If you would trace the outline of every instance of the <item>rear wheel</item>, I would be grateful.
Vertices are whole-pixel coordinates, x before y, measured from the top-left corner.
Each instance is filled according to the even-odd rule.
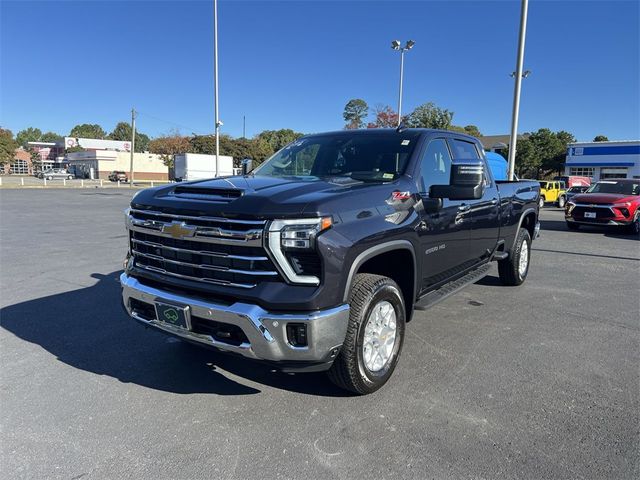
[[[48,176],[47,175],[46,180],[51,180],[54,178],[50,176]]]
[[[511,286],[517,286],[522,284],[526,279],[528,273],[530,261],[531,245],[531,238],[529,233],[525,228],[521,228],[518,233],[515,245],[508,258],[498,262],[498,268],[500,280],[504,285]]]
[[[539,199],[539,208],[543,208],[545,203],[545,200],[544,196],[541,196]]]
[[[580,225],[573,222],[566,222],[567,228],[574,231],[579,230]]]
[[[566,198],[564,196],[560,196],[558,200],[558,207],[560,208],[564,208],[566,203]]]
[[[397,363],[402,346],[405,328],[405,309],[403,297],[400,288],[391,278],[370,274],[357,274],[354,280],[349,297],[350,311],[349,322],[346,337],[341,350],[328,373],[330,380],[339,387],[361,395],[371,393],[383,386],[391,376]]]

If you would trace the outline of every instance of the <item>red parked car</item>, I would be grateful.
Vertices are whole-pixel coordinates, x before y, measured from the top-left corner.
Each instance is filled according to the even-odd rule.
[[[576,195],[565,205],[565,220],[569,229],[576,230],[582,225],[619,226],[624,228],[629,233],[637,235],[640,233],[640,179],[610,179],[600,181],[592,185],[585,193]]]

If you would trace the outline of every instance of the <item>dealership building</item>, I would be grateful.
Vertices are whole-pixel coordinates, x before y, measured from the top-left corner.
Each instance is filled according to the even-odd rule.
[[[87,151],[67,153],[66,158],[68,170],[78,178],[107,179],[111,171],[124,171],[129,175],[131,159],[131,153],[126,151],[108,150],[87,150]],[[138,180],[168,180],[168,167],[164,164],[161,155],[146,153],[134,153],[133,166],[134,178]]]
[[[66,137],[64,137],[64,145],[67,149],[79,147],[84,151],[72,152],[67,152],[65,160],[68,170],[78,178],[107,179],[111,171],[123,171],[129,174],[131,162],[131,142],[127,141]],[[135,152],[133,160],[133,170],[134,178],[140,180],[168,180],[168,167],[164,165],[161,156],[147,152],[141,153]]]
[[[640,140],[630,141],[582,142],[568,144],[565,168],[565,175],[587,176],[596,181],[611,178],[640,178]]]

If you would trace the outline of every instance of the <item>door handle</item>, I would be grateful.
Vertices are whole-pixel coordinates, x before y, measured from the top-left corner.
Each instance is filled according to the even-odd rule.
[[[471,206],[467,204],[463,204],[459,206],[458,209],[459,212],[466,212],[470,211],[471,207]]]

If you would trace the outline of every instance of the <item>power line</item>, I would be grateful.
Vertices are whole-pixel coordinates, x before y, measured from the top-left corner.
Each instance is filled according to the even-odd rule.
[[[184,125],[171,121],[154,116],[144,112],[136,111],[137,115],[142,115],[149,118],[182,128],[187,130],[194,134],[201,135],[207,135],[209,134],[201,133],[197,132],[197,129]]]

